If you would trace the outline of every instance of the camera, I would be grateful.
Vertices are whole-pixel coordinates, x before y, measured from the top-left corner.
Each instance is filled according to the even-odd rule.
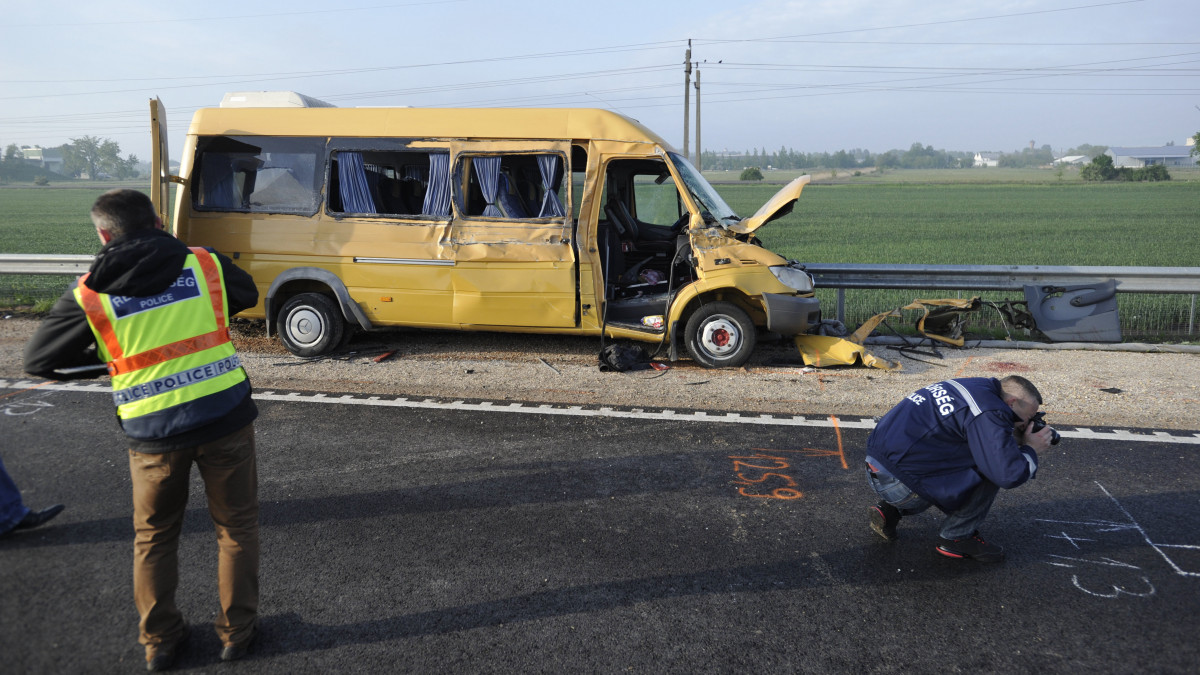
[[[1039,412],[1034,414],[1029,423],[1029,432],[1036,433],[1047,426],[1044,420],[1045,412]],[[1056,445],[1060,442],[1061,438],[1060,434],[1052,428],[1051,431],[1051,445]]]

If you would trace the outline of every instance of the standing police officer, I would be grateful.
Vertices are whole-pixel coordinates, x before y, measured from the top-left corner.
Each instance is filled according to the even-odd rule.
[[[223,645],[222,660],[233,660],[245,655],[257,630],[259,552],[257,479],[253,421],[257,415],[249,381],[230,340],[228,317],[256,304],[259,295],[251,277],[224,256],[203,248],[190,248],[165,231],[149,198],[137,190],[117,189],[101,195],[90,212],[103,246],[88,272],[60,298],[25,349],[25,369],[32,374],[59,380],[81,375],[56,371],[106,361],[111,378],[118,422],[129,439],[135,528],[134,591],[148,671],[168,669],[187,642],[188,627],[174,600],[178,579],[178,541],[188,496],[190,467],[195,462],[205,483],[209,510],[218,534],[220,610],[213,626]]]
[[[882,418],[868,439],[866,467],[868,481],[881,499],[869,512],[871,529],[889,541],[897,539],[896,527],[902,516],[919,513],[934,505],[947,514],[936,551],[946,557],[974,559],[983,562],[999,562],[1003,557],[1002,547],[984,540],[978,531],[1000,488],[1014,488],[1034,477],[1038,466],[1037,453],[1050,447],[1053,430],[1049,426],[1035,432],[1028,426],[1043,400],[1031,381],[1016,375],[999,380],[991,378],[965,378],[936,383],[909,395]]]

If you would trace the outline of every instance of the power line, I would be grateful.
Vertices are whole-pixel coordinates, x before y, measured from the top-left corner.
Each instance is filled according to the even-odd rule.
[[[209,21],[229,21],[262,18],[272,18],[334,13],[339,14],[362,11],[432,5],[452,4],[466,2],[471,0],[425,0],[425,1],[358,7],[340,7],[335,9],[294,11],[230,16],[190,16],[186,18],[160,19],[137,19],[114,21],[103,21],[72,23],[61,22],[18,24],[9,24],[7,28],[20,28],[94,26],[129,25]]]
[[[1121,5],[1142,3],[1146,0],[1121,0],[1114,2],[1041,10],[1033,10],[1025,12],[956,19],[866,28],[850,29],[783,36],[743,39],[727,39],[707,38],[703,41],[715,43],[762,42],[785,41],[802,38],[891,30],[963,23],[1074,11]]]

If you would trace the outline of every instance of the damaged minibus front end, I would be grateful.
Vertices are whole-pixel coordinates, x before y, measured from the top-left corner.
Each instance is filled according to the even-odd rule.
[[[813,292],[813,280],[800,263],[785,258],[765,248],[754,233],[764,225],[789,213],[810,178],[804,175],[790,182],[750,217],[740,219],[712,187],[683,156],[668,153],[695,211],[688,233],[694,282],[681,288],[672,303],[673,347],[683,346],[694,360],[708,367],[738,367],[746,362],[753,350],[758,328],[787,337],[805,333],[820,323],[820,305]]]

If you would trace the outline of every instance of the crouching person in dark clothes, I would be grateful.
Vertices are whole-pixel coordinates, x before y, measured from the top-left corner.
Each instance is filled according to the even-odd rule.
[[[31,374],[61,380],[80,374],[63,369],[105,362],[111,378],[118,422],[129,439],[135,534],[133,583],[148,671],[168,669],[188,641],[188,627],[175,602],[178,573],[177,549],[188,495],[191,464],[196,464],[203,480],[219,546],[218,584],[220,607],[215,623],[223,660],[236,660],[248,650],[257,630],[259,553],[257,480],[253,422],[257,415],[249,382],[229,337],[228,317],[256,304],[258,293],[251,277],[224,256],[203,248],[189,248],[165,231],[147,195],[126,189],[107,192],[97,200],[90,213],[103,245],[89,271],[60,298],[25,349],[25,369]]]
[[[1003,560],[1003,548],[984,540],[978,532],[1000,488],[1015,488],[1036,475],[1039,453],[1049,448],[1054,430],[1047,426],[1034,433],[1028,426],[1043,400],[1031,381],[1015,375],[999,380],[991,378],[967,378],[935,383],[906,397],[880,420],[868,439],[866,467],[868,481],[881,499],[869,512],[871,529],[889,541],[897,539],[896,527],[903,516],[917,514],[935,505],[947,515],[936,552],[951,558],[971,558],[985,563]]]

